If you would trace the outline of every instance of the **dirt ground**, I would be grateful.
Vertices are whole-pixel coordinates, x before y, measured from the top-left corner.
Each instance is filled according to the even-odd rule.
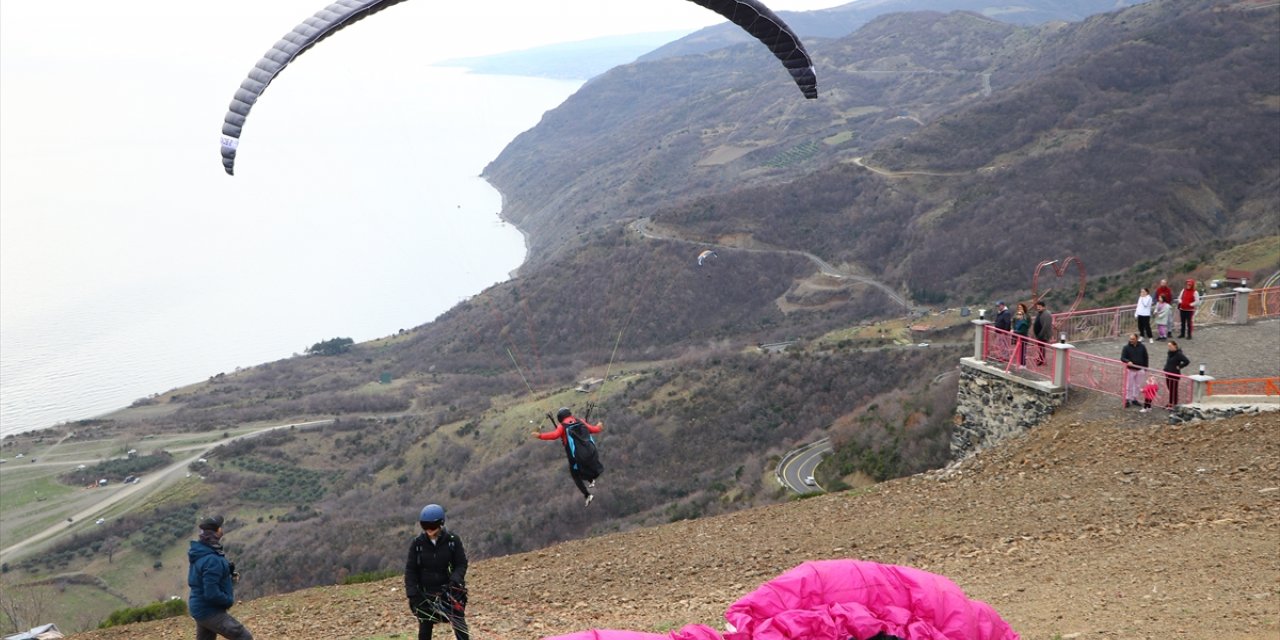
[[[848,557],[912,566],[948,576],[973,597],[990,603],[1025,639],[1275,639],[1280,637],[1280,412],[1170,427],[1153,415],[1115,409],[1115,403],[1080,392],[1044,426],[943,470],[882,484],[868,491],[836,493],[727,515],[566,543],[539,551],[473,563],[469,578],[472,595],[468,613],[475,639],[529,639],[599,627],[664,632],[695,622],[722,628],[724,608],[761,583],[805,560]],[[324,587],[247,602],[232,609],[260,638],[415,638],[399,578],[365,585]],[[183,618],[76,635],[77,639],[191,638],[192,621]],[[446,628],[437,626],[436,637],[451,638]]]

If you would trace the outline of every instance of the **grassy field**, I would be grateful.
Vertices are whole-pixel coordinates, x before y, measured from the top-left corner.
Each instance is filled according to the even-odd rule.
[[[66,521],[66,531],[4,558],[3,582],[7,591],[11,585],[24,585],[16,592],[47,590],[53,603],[49,619],[57,619],[64,630],[80,630],[94,627],[110,612],[127,606],[138,606],[176,596],[185,597],[186,537],[161,544],[145,541],[141,532],[133,533],[111,550],[88,546],[105,537],[116,520],[128,513],[153,513],[166,506],[205,503],[208,492],[199,474],[180,475],[168,485],[140,491],[81,520],[72,518],[131,486],[114,480],[104,487],[70,486],[59,481],[57,477],[82,465],[90,469],[101,462],[126,457],[131,449],[145,456],[161,449],[173,453],[175,461],[185,460],[229,437],[261,430],[263,425],[250,425],[228,430],[163,434],[131,433],[106,433],[98,437],[72,436],[69,428],[6,438],[3,447],[5,462],[0,465],[0,548],[6,548]],[[66,534],[80,535],[86,546],[71,564],[37,565],[30,573],[16,566],[22,559],[67,539]],[[241,517],[275,517],[286,509],[263,510],[262,514],[245,513]]]

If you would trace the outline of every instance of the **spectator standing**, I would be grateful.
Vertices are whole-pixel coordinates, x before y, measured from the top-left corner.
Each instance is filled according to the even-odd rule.
[[[1181,350],[1177,342],[1171,339],[1168,343],[1168,349],[1165,363],[1163,370],[1166,375],[1166,383],[1169,393],[1168,403],[1166,408],[1171,409],[1178,404],[1179,396],[1179,378],[1181,374],[1181,370],[1190,364],[1190,360]]]
[[[1037,300],[1034,304],[1036,311],[1032,325],[1034,337],[1038,342],[1036,364],[1041,367],[1045,362],[1045,345],[1040,343],[1050,343],[1053,338],[1053,316],[1047,309],[1046,303],[1042,300]]]
[[[995,318],[995,328],[1004,331],[1010,331],[1012,327],[1012,321],[1013,313],[1009,310],[1004,301],[997,301],[995,304],[997,312]]]
[[[1162,299],[1168,302],[1172,303],[1174,293],[1170,287],[1169,287],[1167,279],[1161,279],[1159,284],[1155,290],[1154,295],[1154,299],[1158,301]]]
[[[1195,285],[1195,279],[1187,279],[1184,288],[1178,298],[1178,307],[1180,319],[1179,338],[1192,339],[1193,317],[1201,300],[1201,296]]]
[[[1137,333],[1131,333],[1128,342],[1122,349],[1120,360],[1126,364],[1124,390],[1125,408],[1141,403],[1143,376],[1143,372],[1149,363],[1147,352]]]
[[[1031,322],[1029,314],[1025,303],[1018,303],[1016,312],[1013,317],[1012,322],[1012,330],[1016,337],[1017,342],[1015,346],[1017,352],[1020,367],[1025,367],[1025,361],[1026,339],[1030,332]]]
[[[226,559],[222,544],[224,517],[217,515],[203,518],[198,522],[199,534],[198,540],[191,541],[188,553],[189,562],[188,583],[190,590],[188,609],[196,624],[196,640],[214,640],[218,635],[231,640],[254,640],[251,632],[227,611],[235,603],[233,583],[240,578],[233,564]]]
[[[1147,288],[1142,288],[1136,304],[1135,315],[1138,326],[1138,333],[1140,338],[1146,337],[1149,343],[1154,343],[1154,338],[1151,327],[1151,323],[1153,310],[1153,300]]]
[[[1156,326],[1158,341],[1164,341],[1171,335],[1172,319],[1172,307],[1168,298],[1159,298],[1155,304],[1153,315],[1153,320]]]

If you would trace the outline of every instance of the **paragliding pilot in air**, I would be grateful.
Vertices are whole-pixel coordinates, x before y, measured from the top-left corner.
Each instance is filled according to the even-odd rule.
[[[443,507],[437,504],[428,504],[421,510],[419,521],[422,531],[411,543],[405,567],[405,588],[410,608],[419,623],[418,640],[432,640],[432,626],[437,623],[449,623],[453,628],[456,640],[469,640],[470,636],[465,617],[467,594],[465,579],[468,563],[460,537],[444,528],[445,514]]]
[[[533,430],[533,436],[542,440],[561,440],[565,449],[572,479],[585,498],[585,505],[590,505],[594,495],[589,491],[603,470],[592,434],[596,434],[602,432],[603,424],[594,425],[573,416],[569,408],[561,407],[554,418],[547,414],[555,426],[555,430],[547,433]],[[589,420],[590,409],[589,407],[586,416]]]

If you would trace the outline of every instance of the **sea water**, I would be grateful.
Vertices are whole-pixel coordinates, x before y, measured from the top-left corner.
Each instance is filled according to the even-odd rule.
[[[511,139],[576,90],[581,82],[471,74],[461,69],[421,66],[344,70],[340,61],[322,60],[319,47],[309,68],[289,69],[289,90],[274,84],[255,108],[241,138],[236,177],[224,176],[217,147],[222,113],[233,89],[191,69],[164,81],[177,85],[172,94],[146,87],[169,69],[152,69],[139,83],[62,68],[56,59],[18,68],[6,64],[6,90],[25,84],[37,100],[5,101],[0,171],[0,436],[101,415],[140,399],[215,375],[301,353],[311,344],[338,336],[365,341],[424,324],[460,301],[507,277],[525,259],[523,236],[500,219],[501,195],[477,176]]]

